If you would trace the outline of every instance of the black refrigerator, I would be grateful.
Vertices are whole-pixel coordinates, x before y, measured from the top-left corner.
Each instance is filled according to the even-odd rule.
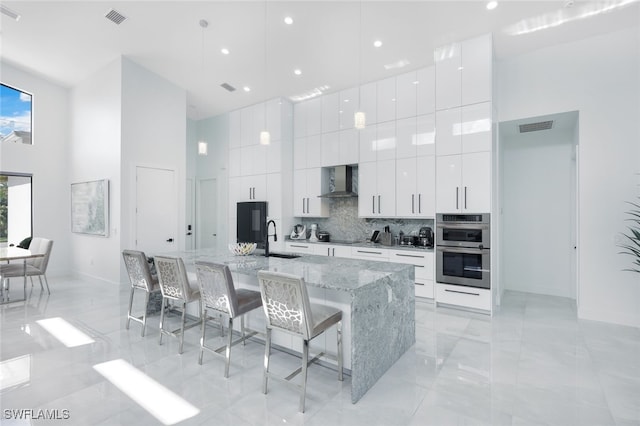
[[[265,245],[267,213],[268,202],[237,202],[237,242],[243,242],[256,243],[258,248],[264,249]]]

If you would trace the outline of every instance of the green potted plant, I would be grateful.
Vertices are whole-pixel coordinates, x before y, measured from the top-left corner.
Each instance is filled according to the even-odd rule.
[[[622,234],[624,238],[624,242],[619,245],[625,250],[619,253],[629,255],[634,258],[632,264],[634,265],[630,268],[624,270],[640,273],[640,204],[629,202],[632,207],[633,208],[626,213],[631,217],[625,219],[632,224],[628,227],[629,233],[627,234]]]

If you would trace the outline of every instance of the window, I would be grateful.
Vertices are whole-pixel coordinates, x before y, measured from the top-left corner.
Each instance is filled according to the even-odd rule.
[[[3,141],[26,144],[32,144],[32,96],[33,95],[0,82],[0,141],[5,142]]]
[[[21,174],[0,172],[0,247],[11,245],[17,245],[24,239],[32,236],[32,176],[28,174]]]

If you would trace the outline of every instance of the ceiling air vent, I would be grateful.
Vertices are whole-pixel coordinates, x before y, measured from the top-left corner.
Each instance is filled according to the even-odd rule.
[[[232,92],[236,90],[235,87],[234,87],[227,83],[222,83],[221,86],[222,87],[227,90],[227,91]]]
[[[545,121],[533,123],[523,124],[519,125],[519,132],[524,133],[551,129],[553,124],[553,120],[548,120],[550,121]]]
[[[105,19],[106,18],[116,24],[119,25],[128,18],[126,17],[114,9],[110,9],[105,15]]]

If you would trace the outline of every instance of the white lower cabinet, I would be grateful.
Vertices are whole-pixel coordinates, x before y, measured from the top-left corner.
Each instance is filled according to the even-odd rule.
[[[391,250],[389,254],[389,261],[395,263],[411,264],[415,266],[415,296],[434,299],[434,253],[431,251],[423,251]]]
[[[365,260],[372,260],[389,261],[389,249],[383,249],[375,247],[370,248],[368,247],[351,247],[351,258]]]
[[[435,295],[437,304],[445,304],[454,305],[476,309],[487,311],[491,311],[491,295],[489,289],[485,289],[461,286],[438,283],[436,283],[436,293]]]

